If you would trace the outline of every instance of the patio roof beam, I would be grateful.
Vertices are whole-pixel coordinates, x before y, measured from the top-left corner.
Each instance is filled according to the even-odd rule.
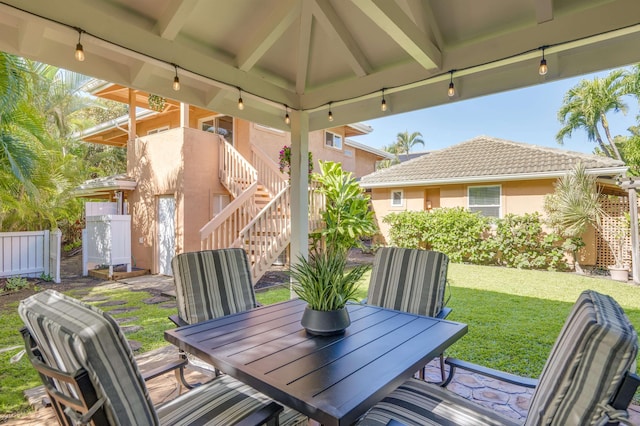
[[[384,31],[402,48],[418,62],[425,69],[430,70],[441,67],[442,63],[442,55],[438,47],[431,43],[423,32],[393,3],[382,0],[354,0],[354,4],[358,7],[379,27]]]
[[[370,73],[372,69],[365,56],[353,38],[347,27],[337,14],[329,2],[320,2],[314,1],[314,15],[318,21],[329,34],[333,34],[337,45],[341,50],[347,62],[357,76],[362,77]]]
[[[310,46],[312,23],[312,2],[303,2],[301,8],[300,26],[298,42],[297,73],[296,71],[296,93],[301,94],[305,92],[306,83],[308,72],[308,68],[310,56]]]
[[[237,64],[239,69],[243,71],[249,71],[278,40],[291,25],[295,20],[299,13],[300,3],[293,3],[289,1],[281,1],[278,8],[274,9],[270,15],[263,20],[260,30],[255,32],[253,39],[249,41],[237,56]]]
[[[534,4],[536,13],[537,23],[541,24],[545,22],[553,20],[554,16],[553,15],[553,0],[535,0]]]
[[[158,20],[155,27],[160,37],[170,40],[174,40],[175,38],[186,23],[188,18],[193,10],[201,0],[177,0],[179,1],[170,2],[167,10]]]

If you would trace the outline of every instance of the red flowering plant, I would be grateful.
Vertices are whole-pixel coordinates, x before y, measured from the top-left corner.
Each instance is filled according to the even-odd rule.
[[[291,148],[285,144],[279,152],[279,169],[281,173],[288,173],[290,181],[291,169]],[[312,152],[308,152],[308,167],[309,183],[312,179],[313,165],[313,161]]]

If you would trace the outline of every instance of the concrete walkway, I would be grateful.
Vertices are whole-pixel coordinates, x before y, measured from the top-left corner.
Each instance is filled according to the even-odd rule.
[[[515,419],[524,420],[533,391],[463,371],[458,370],[454,379],[448,389],[464,397]],[[149,303],[161,303],[169,310],[175,309],[175,302],[171,300],[171,296],[175,294],[173,281],[172,277],[147,275],[101,284],[103,286],[121,287],[125,286],[134,290],[148,291],[160,299],[151,298]],[[178,395],[178,388],[174,377],[171,373],[149,382],[149,390],[153,401],[157,404],[172,399]],[[55,422],[52,410],[48,408],[42,408],[26,417],[9,421],[7,425],[47,425]],[[177,356],[176,349],[170,345],[157,351],[138,356],[142,371],[151,362],[162,362],[162,360]],[[430,381],[439,381],[440,373],[435,360],[427,367],[426,378]],[[632,424],[640,425],[640,407],[632,406],[630,410]],[[31,401],[37,406],[42,399],[42,391],[32,390],[29,396]],[[199,372],[190,371],[189,375],[197,380],[203,376],[198,376]],[[109,303],[108,299],[99,303]]]

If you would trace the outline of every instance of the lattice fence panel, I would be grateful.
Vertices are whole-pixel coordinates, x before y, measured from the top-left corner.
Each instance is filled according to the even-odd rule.
[[[605,196],[602,201],[602,206],[605,212],[602,224],[602,232],[597,235],[597,254],[596,267],[605,268],[616,263],[614,254],[612,250],[619,251],[622,247],[622,253],[623,265],[627,267],[631,267],[631,241],[629,233],[621,240],[617,237],[621,226],[624,226],[624,219],[625,215],[629,210],[629,201],[627,196]]]

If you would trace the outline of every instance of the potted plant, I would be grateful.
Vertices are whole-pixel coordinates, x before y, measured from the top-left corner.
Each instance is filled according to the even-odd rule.
[[[346,306],[347,302],[355,299],[355,295],[358,289],[358,283],[363,274],[369,269],[368,265],[359,265],[345,273],[347,258],[346,252],[337,250],[323,250],[310,253],[309,260],[300,257],[298,263],[291,266],[290,275],[294,280],[293,289],[299,298],[307,302],[301,323],[309,333],[320,335],[330,335],[343,332],[350,324],[350,320]]]
[[[629,278],[629,272],[627,267],[623,264],[624,256],[624,250],[626,243],[626,239],[630,229],[630,220],[628,212],[625,216],[620,219],[616,220],[616,226],[617,228],[615,233],[616,247],[612,247],[610,243],[610,247],[615,260],[615,264],[608,267],[612,280],[627,282]]]
[[[328,335],[343,332],[350,323],[346,305],[348,301],[354,300],[359,281],[365,272],[369,269],[369,265],[359,265],[346,272],[348,250],[360,243],[360,238],[372,235],[376,230],[372,212],[369,208],[369,200],[350,173],[343,172],[340,163],[320,162],[321,174],[314,174],[314,178],[319,184],[318,191],[325,196],[325,209],[321,212],[323,227],[310,233],[313,243],[309,258],[299,257],[297,264],[291,266],[290,274],[293,279],[292,288],[297,295],[308,304],[302,319],[302,324],[311,334]]]

